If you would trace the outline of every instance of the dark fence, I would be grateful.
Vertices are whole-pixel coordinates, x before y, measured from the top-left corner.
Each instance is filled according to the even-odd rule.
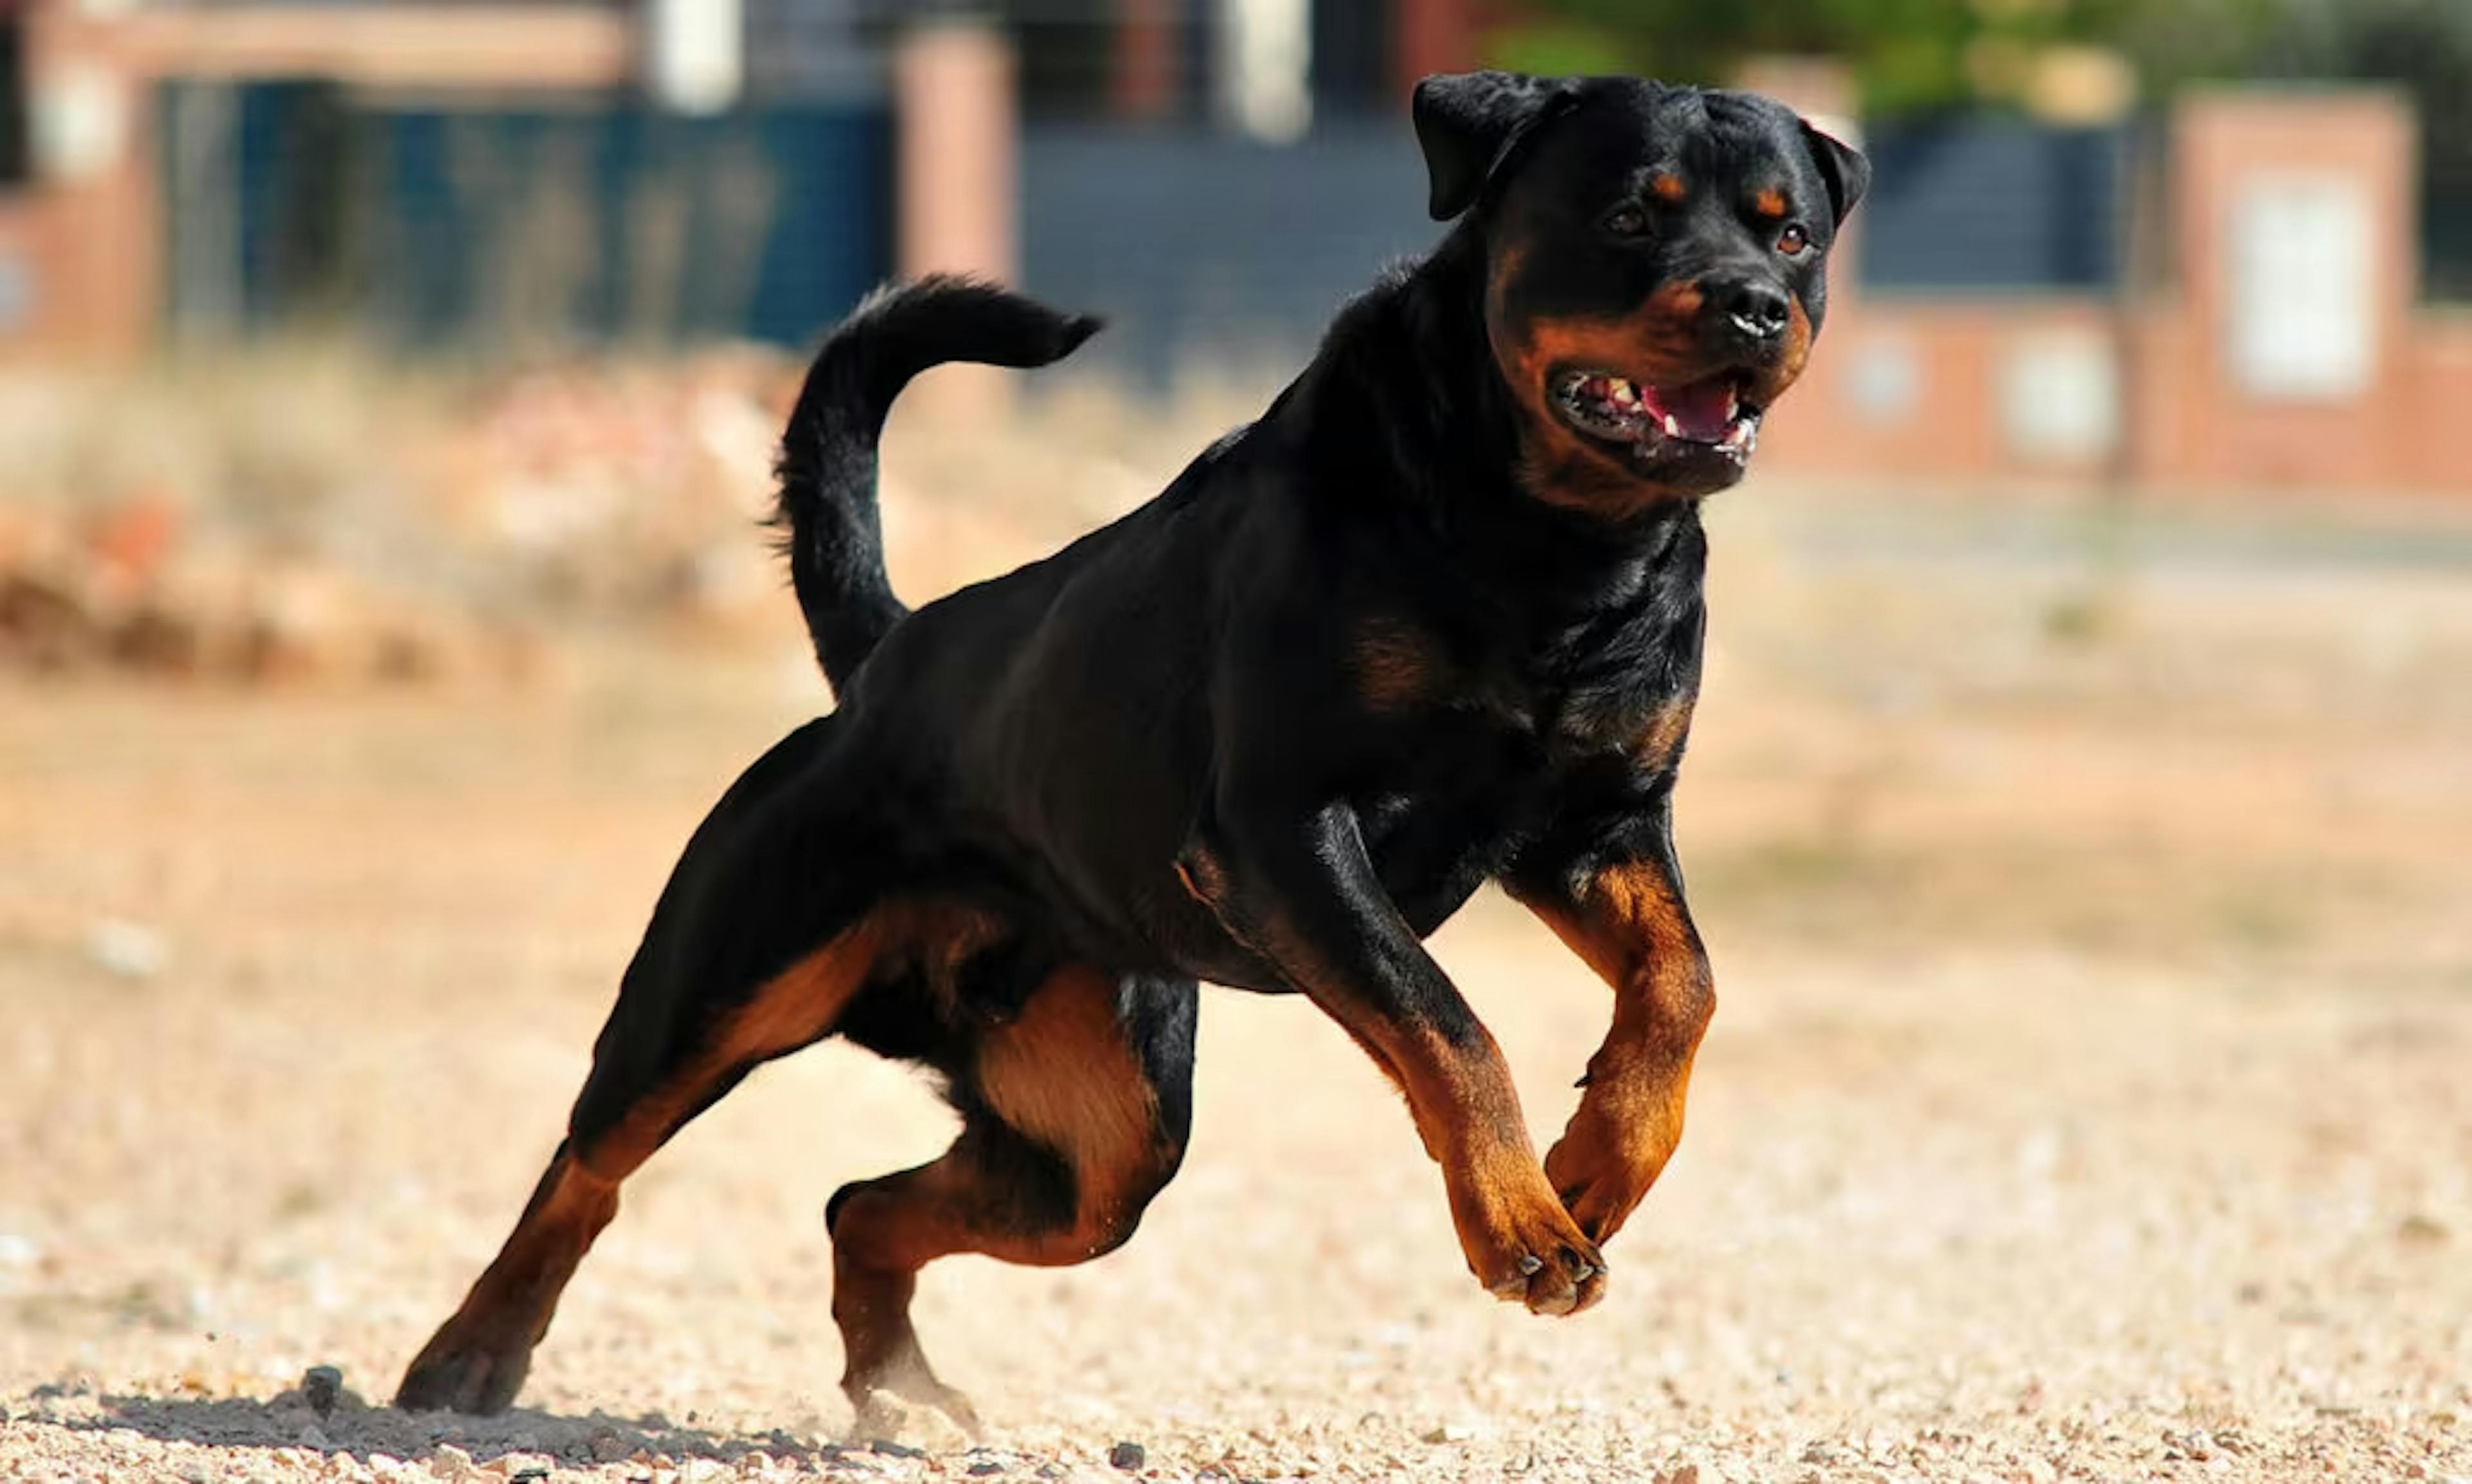
[[[2129,134],[2124,130],[2060,130],[2016,121],[1970,117],[1878,128],[1865,141],[1874,170],[1872,191],[1862,207],[1864,281],[1875,287],[1905,290],[2094,291],[2113,285],[2122,268]]]
[[[743,338],[804,344],[891,270],[891,119],[883,106],[772,106],[706,119],[665,114],[627,100],[478,110],[410,107],[362,101],[324,83],[265,83],[230,88],[183,83],[169,90],[165,106],[175,322],[251,329],[303,323],[342,325],[406,346],[490,346],[535,342]]]
[[[710,120],[664,114],[623,98],[476,110],[407,106],[313,83],[167,85],[163,115],[175,324],[248,330],[303,323],[337,325],[412,347],[750,337],[794,345],[807,342],[891,269],[891,121],[883,103],[760,106]],[[1391,258],[1427,249],[1440,230],[1424,216],[1424,170],[1411,133],[1399,123],[1331,121],[1302,146],[1273,147],[1190,125],[1139,130],[1103,124],[1033,123],[1021,140],[1023,279],[1043,297],[1109,315],[1114,326],[1083,357],[1154,389],[1189,369],[1249,376],[1301,363],[1337,308]],[[1868,284],[1897,291],[2100,292],[2118,274],[2127,151],[2123,131],[2053,130],[1980,118],[1876,130],[1863,271]]]
[[[2431,159],[2424,162],[2422,203],[2423,293],[2431,298],[2460,303],[2472,300],[2472,147],[2459,142],[2446,159]]]
[[[1062,305],[1105,313],[1111,328],[1077,358],[1110,365],[1144,387],[1159,389],[1180,370],[1228,367],[1242,373],[1302,363],[1338,306],[1367,285],[1387,259],[1426,251],[1439,233],[1426,216],[1422,158],[1405,127],[1389,124],[1319,127],[1307,144],[1281,149],[1198,129],[1133,131],[1098,126],[1037,125],[1024,132],[1021,163],[1024,279],[1033,292]]]
[[[1197,129],[1135,131],[1099,126],[1034,125],[1022,141],[1025,281],[1055,302],[1106,312],[1113,325],[1084,355],[1155,389],[1182,370],[1231,364],[1244,372],[1301,362],[1336,307],[1367,283],[1385,259],[1428,248],[1439,230],[1424,217],[1424,167],[1409,132],[1393,125],[1325,126],[1301,147],[1268,147]],[[2110,286],[2119,271],[2127,153],[2126,131],[2063,130],[1972,118],[1878,130],[1868,138],[1876,184],[1865,206],[1863,276],[1873,287],[1913,291],[2092,292]]]

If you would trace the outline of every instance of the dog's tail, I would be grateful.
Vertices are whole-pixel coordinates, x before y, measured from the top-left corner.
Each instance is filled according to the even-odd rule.
[[[908,610],[891,591],[884,558],[876,486],[878,439],[893,399],[913,377],[935,365],[958,361],[1025,368],[1059,361],[1100,328],[1096,318],[1065,315],[992,285],[953,276],[933,276],[876,292],[832,333],[817,355],[789,420],[777,462],[778,495],[773,520],[820,667],[838,691]]]

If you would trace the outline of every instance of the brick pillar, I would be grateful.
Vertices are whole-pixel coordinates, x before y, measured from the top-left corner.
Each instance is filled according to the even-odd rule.
[[[918,23],[900,37],[894,60],[897,123],[897,266],[904,278],[934,271],[963,271],[1010,282],[1015,275],[1016,120],[1013,52],[997,24],[990,19],[958,16]]]
[[[2175,243],[2180,303],[2158,339],[2170,371],[2150,378],[2146,390],[2159,417],[2147,454],[2155,479],[2207,486],[2396,487],[2411,483],[2411,450],[2417,432],[2406,354],[2415,327],[2418,263],[2415,121],[2409,99],[2388,88],[2280,89],[2198,91],[2177,103],[2173,119]]]
[[[1401,107],[1415,82],[1430,74],[1474,70],[1481,62],[1476,0],[1395,0],[1395,81]]]
[[[997,21],[971,12],[923,20],[904,32],[895,48],[897,272],[906,279],[932,272],[961,272],[1002,282],[1016,280],[1016,111],[1013,51]],[[918,405],[936,414],[969,412],[980,417],[1008,407],[1012,374],[976,366],[950,366],[930,374],[904,406]]]
[[[1176,0],[1116,0],[1116,22],[1110,64],[1110,106],[1115,118],[1135,122],[1153,122],[1170,116],[1176,111],[1179,89],[1179,47],[1176,22],[1177,11]]]
[[[51,342],[76,356],[107,359],[131,357],[150,344],[161,315],[161,223],[142,70],[120,53],[111,22],[87,18],[79,8],[36,6],[27,16],[25,37],[36,181],[21,200],[33,230],[34,324]]]

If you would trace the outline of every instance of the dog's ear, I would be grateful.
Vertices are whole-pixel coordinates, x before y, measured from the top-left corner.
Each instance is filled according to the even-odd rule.
[[[1806,120],[1799,123],[1802,135],[1828,190],[1836,224],[1841,224],[1866,192],[1872,174],[1867,160],[1862,153],[1818,129]]]
[[[1414,87],[1412,118],[1429,171],[1431,216],[1439,222],[1453,219],[1472,207],[1528,132],[1567,105],[1576,94],[1571,79],[1547,79],[1497,71],[1429,76]]]

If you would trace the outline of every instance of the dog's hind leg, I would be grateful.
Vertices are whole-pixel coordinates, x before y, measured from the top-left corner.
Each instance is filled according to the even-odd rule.
[[[874,900],[885,884],[855,878],[856,860],[820,861],[835,833],[811,802],[827,729],[820,724],[794,736],[748,772],[699,831],[671,879],[595,1048],[593,1068],[560,1143],[511,1234],[464,1299],[409,1367],[396,1398],[398,1406],[492,1413],[511,1403],[564,1287],[594,1239],[617,1213],[620,1184],[689,1119],[725,1095],[756,1065],[829,1035],[894,930],[893,915]]]
[[[1111,1251],[1129,1237],[1150,1199],[1174,1176],[1189,1132],[1197,989],[1191,981],[1114,977],[1079,964],[1056,971],[1031,995],[1016,1017],[975,1033],[951,1093],[964,1127],[946,1154],[926,1166],[841,1189],[826,1208],[835,1259],[833,1314],[844,1341],[846,1363],[843,1382],[864,1433],[888,1430],[881,1393],[935,1406],[975,1433],[978,1420],[966,1400],[937,1378],[923,1354],[909,1313],[919,1268],[941,1256],[972,1252],[1030,1265],[1074,1265]]]

